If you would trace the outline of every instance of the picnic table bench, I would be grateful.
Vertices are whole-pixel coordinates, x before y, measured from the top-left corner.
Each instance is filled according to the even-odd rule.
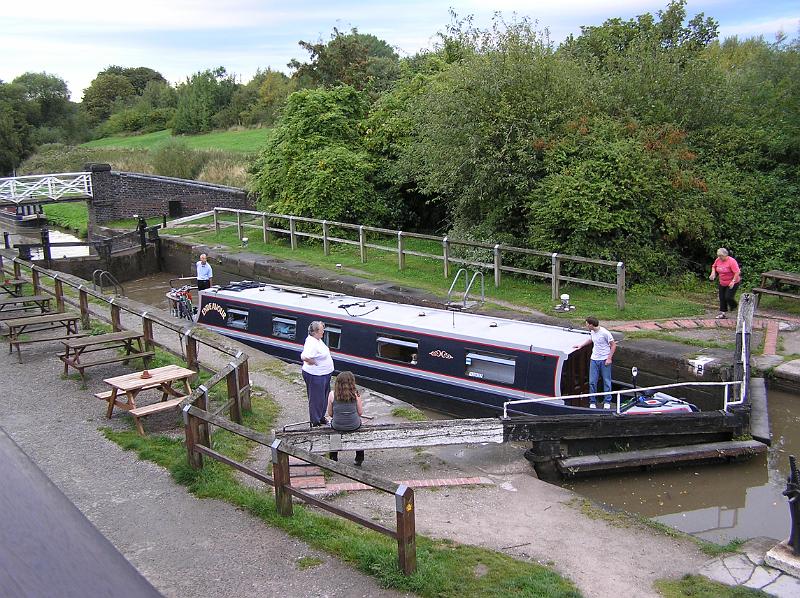
[[[175,365],[166,366],[149,370],[149,377],[143,378],[143,372],[136,372],[103,380],[111,386],[112,390],[94,394],[98,398],[108,402],[107,417],[111,418],[115,406],[127,411],[133,416],[138,433],[143,436],[144,430],[140,418],[170,409],[177,409],[180,403],[192,392],[189,381],[196,373],[190,369]],[[142,390],[157,389],[162,392],[161,402],[139,407],[136,403],[136,397]],[[172,386],[177,383],[183,383],[185,390],[185,395],[177,391]]]
[[[12,278],[14,279],[6,279],[0,279],[0,287],[3,292],[11,296],[16,297],[20,296],[22,287],[27,281],[22,279]]]
[[[774,270],[762,273],[761,277],[760,286],[752,289],[752,291],[756,296],[755,305],[757,308],[761,294],[771,295],[789,298],[800,299],[800,274],[796,273]],[[798,292],[789,292],[781,289],[787,286],[797,288]]]
[[[64,375],[67,375],[70,366],[79,371],[81,378],[85,380],[84,370],[89,367],[121,362],[126,363],[131,359],[142,358],[146,367],[150,357],[154,356],[154,351],[145,351],[143,345],[143,334],[133,331],[127,330],[78,338],[62,339],[61,341],[65,348],[64,352],[57,355],[64,363]],[[87,353],[117,349],[124,349],[124,355],[116,352],[112,355],[99,358],[85,359]]]
[[[20,345],[26,344],[87,336],[88,333],[78,333],[78,321],[82,318],[79,314],[72,312],[58,312],[1,320],[8,328],[6,335],[9,345],[9,354],[16,346],[19,362],[22,363]],[[65,331],[64,335],[21,339],[20,335],[38,332],[58,330],[63,327]]]
[[[8,312],[25,310],[31,308],[32,304],[40,308],[41,313],[49,311],[51,297],[48,295],[30,295],[26,296],[13,296],[0,298],[0,311],[4,311]]]

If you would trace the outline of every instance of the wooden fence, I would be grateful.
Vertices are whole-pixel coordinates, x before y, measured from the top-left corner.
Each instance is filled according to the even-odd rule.
[[[405,269],[405,258],[409,255],[441,261],[443,265],[443,276],[449,279],[452,264],[470,266],[493,271],[495,288],[501,286],[502,273],[513,273],[551,280],[551,300],[559,301],[561,284],[567,282],[615,290],[618,309],[625,309],[625,267],[622,261],[611,261],[504,245],[465,241],[438,236],[281,214],[225,208],[214,208],[213,213],[215,230],[218,234],[223,226],[236,226],[239,239],[243,239],[245,229],[254,229],[260,232],[265,243],[269,242],[271,234],[288,236],[291,250],[297,249],[299,238],[321,240],[324,254],[329,256],[331,243],[339,243],[358,247],[361,263],[367,262],[367,249],[396,253],[399,271]],[[614,282],[587,279],[561,274],[563,264],[586,264],[614,270],[616,275]],[[549,271],[532,270],[503,264],[503,255],[532,256],[549,264]],[[417,239],[433,241],[442,246],[441,254],[410,250],[404,246],[406,239]],[[462,258],[451,255],[453,248],[459,246],[474,250],[491,252],[492,262],[487,262]],[[393,246],[367,242],[367,232],[394,239]],[[332,227],[357,232],[358,240],[344,238],[331,235]],[[226,213],[234,214],[237,221],[226,221],[220,216]],[[317,231],[298,230],[298,222],[309,226]],[[283,222],[286,226],[274,226]],[[197,216],[204,217],[206,213]]]

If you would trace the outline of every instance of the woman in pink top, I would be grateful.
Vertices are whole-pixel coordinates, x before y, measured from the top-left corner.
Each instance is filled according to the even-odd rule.
[[[712,265],[709,279],[713,281],[718,277],[718,284],[719,306],[720,312],[716,319],[724,319],[729,308],[734,310],[738,305],[734,297],[741,280],[739,265],[733,257],[729,256],[729,252],[724,248],[717,249],[717,257]]]

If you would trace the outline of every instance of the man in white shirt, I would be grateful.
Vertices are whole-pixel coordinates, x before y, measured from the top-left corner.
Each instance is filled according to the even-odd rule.
[[[581,345],[576,345],[575,349],[584,346],[590,342],[593,342],[593,349],[590,357],[589,388],[590,393],[596,393],[598,381],[602,377],[603,391],[610,392],[612,387],[611,373],[613,356],[616,349],[616,342],[610,332],[599,325],[599,321],[595,316],[590,316],[585,319],[586,325],[590,332],[592,338]],[[611,395],[604,395],[604,409],[611,409]],[[590,401],[590,408],[596,408],[597,396],[591,396]]]
[[[207,255],[204,253],[199,256],[200,260],[196,264],[196,269],[198,290],[208,289],[212,285],[213,271],[211,265],[207,263]]]

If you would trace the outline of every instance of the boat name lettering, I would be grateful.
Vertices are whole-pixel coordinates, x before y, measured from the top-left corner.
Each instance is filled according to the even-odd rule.
[[[212,302],[207,304],[203,307],[201,311],[202,315],[206,315],[210,311],[214,311],[218,313],[224,321],[226,318],[226,312],[224,308],[220,305],[214,302]]]
[[[443,350],[437,350],[439,349],[432,351],[428,354],[433,357],[445,359],[453,359],[452,355]]]

